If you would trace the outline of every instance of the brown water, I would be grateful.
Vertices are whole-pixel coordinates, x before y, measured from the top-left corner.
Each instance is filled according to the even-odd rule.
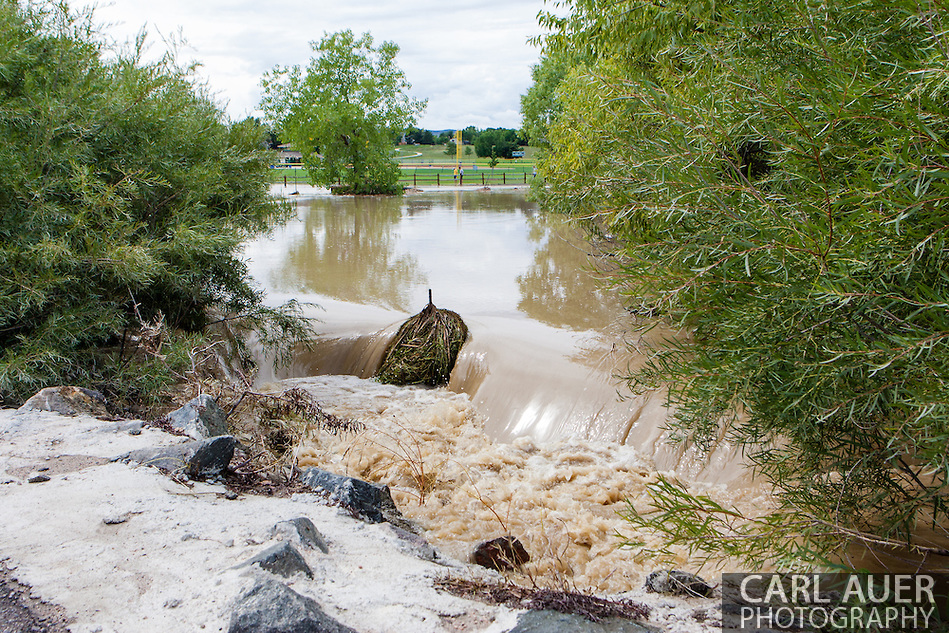
[[[291,298],[320,304],[311,310],[321,334],[287,372],[259,377],[262,389],[283,389],[288,383],[267,386],[273,379],[287,379],[311,391],[330,412],[363,420],[368,430],[352,436],[333,436],[310,428],[296,454],[298,462],[389,484],[403,513],[420,522],[433,542],[459,557],[476,541],[514,532],[537,558],[530,573],[604,591],[621,592],[641,585],[643,574],[655,569],[657,562],[616,546],[627,524],[617,515],[628,499],[641,509],[647,504],[646,486],[660,471],[670,471],[726,505],[733,504],[753,514],[767,506],[767,496],[745,485],[747,477],[731,450],[718,450],[709,460],[665,443],[662,427],[669,414],[661,393],[632,395],[618,376],[642,360],[648,345],[670,333],[656,327],[644,340],[618,299],[593,273],[600,263],[580,230],[563,217],[544,215],[518,191],[418,193],[400,198],[309,197],[296,200],[297,218],[268,237],[245,245],[251,271],[275,305]],[[430,288],[436,305],[459,312],[471,332],[446,389],[397,388],[370,381],[386,344],[403,320],[426,305]],[[689,569],[688,557],[682,552],[671,564]]]

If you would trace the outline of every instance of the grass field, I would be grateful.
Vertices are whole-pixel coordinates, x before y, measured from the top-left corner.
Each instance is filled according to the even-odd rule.
[[[275,168],[271,170],[272,182],[282,181],[285,176],[291,184],[295,180],[301,184],[308,183],[309,179],[308,173],[305,169]]]
[[[455,156],[445,154],[445,145],[421,146],[402,146],[396,149],[395,158],[402,168],[401,184],[414,185],[440,186],[458,184],[454,176]],[[535,148],[525,147],[525,157],[518,159],[500,159],[496,167],[491,169],[487,158],[477,158],[473,153],[467,156],[463,155],[461,166],[464,171],[464,185],[526,184],[530,182],[534,167],[534,158]],[[273,182],[280,182],[286,177],[289,185],[295,180],[301,184],[309,182],[307,171],[303,169],[293,169],[278,168],[271,170]]]
[[[436,164],[455,165],[455,154],[445,154],[445,145],[428,146],[424,145],[401,146],[396,149],[396,160],[403,166]],[[519,159],[499,159],[498,169],[507,168],[513,165],[529,165],[528,172],[532,170],[536,148],[528,147],[522,147],[526,157]],[[466,170],[475,165],[486,168],[488,164],[488,158],[477,158],[472,147],[472,153],[468,155],[462,154],[462,161]]]

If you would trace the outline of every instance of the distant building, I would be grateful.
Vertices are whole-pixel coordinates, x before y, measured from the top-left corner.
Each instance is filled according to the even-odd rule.
[[[291,144],[281,144],[279,148],[277,156],[276,166],[296,166],[302,164],[302,153],[292,149]]]

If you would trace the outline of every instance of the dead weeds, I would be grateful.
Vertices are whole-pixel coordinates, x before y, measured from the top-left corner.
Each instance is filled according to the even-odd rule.
[[[243,446],[225,477],[226,487],[234,493],[284,497],[297,493],[313,491],[299,481],[293,450],[305,436],[315,430],[325,431],[335,435],[343,433],[357,433],[365,428],[359,421],[334,415],[323,410],[321,405],[309,392],[299,388],[293,388],[278,394],[266,394],[245,390],[228,409],[228,424],[235,431]]]
[[[456,596],[477,600],[493,605],[503,605],[512,608],[534,610],[552,610],[562,613],[579,615],[595,623],[613,617],[632,620],[646,620],[649,615],[649,608],[645,605],[627,600],[612,600],[578,592],[536,587],[525,587],[513,584],[500,584],[471,580],[466,580],[448,577],[436,580],[435,587]]]

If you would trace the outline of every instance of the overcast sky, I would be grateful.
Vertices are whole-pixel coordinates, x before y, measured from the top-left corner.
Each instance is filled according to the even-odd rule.
[[[164,50],[163,37],[181,33],[187,43],[180,57],[202,63],[202,74],[234,120],[257,114],[261,74],[277,65],[306,65],[311,55],[310,42],[321,39],[324,33],[350,29],[357,35],[369,31],[377,43],[390,39],[402,48],[397,60],[412,85],[411,96],[429,100],[418,126],[428,129],[454,129],[467,126],[519,128],[519,96],[529,88],[531,66],[538,60],[538,51],[527,40],[541,32],[535,16],[544,6],[543,0],[307,0],[300,2],[264,2],[257,0],[123,0],[92,2],[74,0],[73,7],[97,4],[97,21],[106,25],[106,34],[119,41],[126,41],[144,27],[148,32],[152,55]]]

